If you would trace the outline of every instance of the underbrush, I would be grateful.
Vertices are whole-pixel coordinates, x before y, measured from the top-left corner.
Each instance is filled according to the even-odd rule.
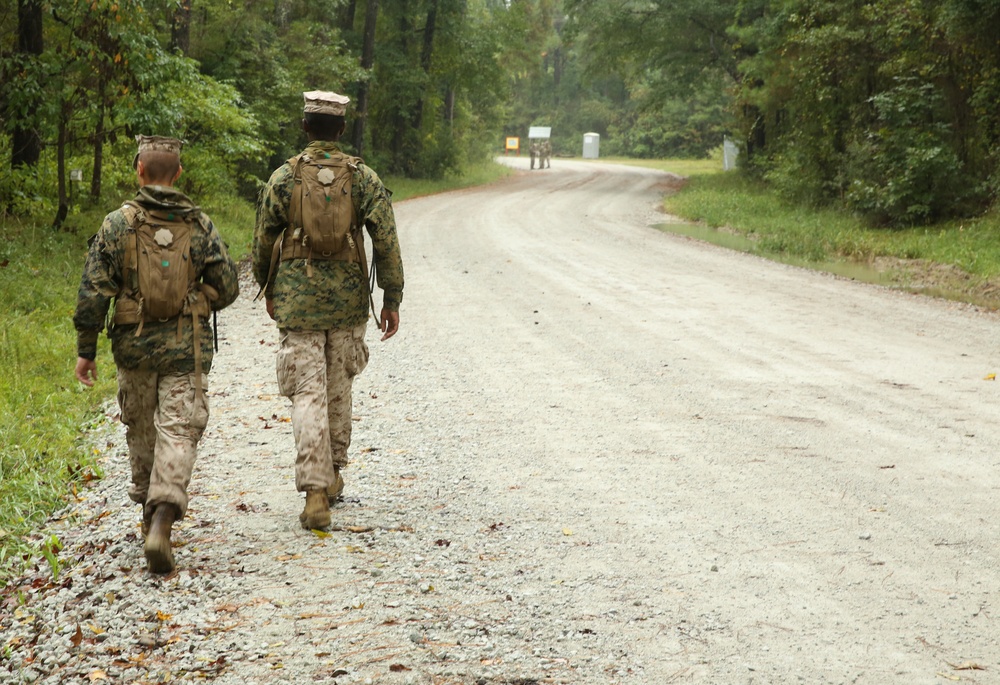
[[[682,191],[665,199],[664,208],[670,213],[717,228],[724,227],[754,240],[757,250],[763,254],[781,254],[813,261],[844,259],[871,262],[882,256],[902,260],[920,260],[954,266],[981,279],[1000,275],[1000,215],[996,211],[975,218],[907,228],[874,228],[865,224],[861,219],[833,209],[812,208],[785,203],[764,186],[737,173],[692,175]]]

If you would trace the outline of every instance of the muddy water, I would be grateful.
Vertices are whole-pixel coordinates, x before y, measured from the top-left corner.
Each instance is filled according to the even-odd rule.
[[[654,225],[657,229],[692,238],[730,249],[759,255],[768,259],[791,265],[834,274],[842,277],[924,295],[969,303],[995,309],[1000,305],[995,299],[979,298],[965,291],[934,286],[910,286],[901,283],[892,273],[880,270],[867,263],[850,261],[812,261],[792,256],[761,251],[755,242],[741,235],[736,234],[701,225],[671,222]]]

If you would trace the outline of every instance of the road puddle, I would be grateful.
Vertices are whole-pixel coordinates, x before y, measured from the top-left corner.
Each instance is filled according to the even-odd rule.
[[[741,235],[705,226],[680,222],[667,222],[653,225],[659,230],[685,236],[730,249],[758,255],[767,259],[791,265],[834,274],[842,277],[933,297],[974,304],[995,310],[1000,304],[995,297],[982,297],[965,290],[947,288],[938,284],[932,285],[907,284],[905,276],[897,272],[881,270],[867,263],[848,261],[830,261],[818,262],[759,250],[755,242]]]

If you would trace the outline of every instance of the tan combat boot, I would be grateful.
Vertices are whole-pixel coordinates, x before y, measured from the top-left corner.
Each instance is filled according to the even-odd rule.
[[[168,573],[175,568],[170,539],[172,526],[177,518],[177,508],[171,504],[158,504],[153,514],[146,538],[144,549],[149,571],[158,574]]]
[[[316,529],[324,529],[329,527],[331,523],[331,517],[327,495],[325,491],[320,489],[306,490],[306,498],[304,510],[299,516],[302,527],[307,530]]]
[[[334,472],[335,476],[334,483],[327,488],[326,492],[328,500],[330,506],[333,506],[344,490],[344,480],[341,474],[339,466],[334,466]]]

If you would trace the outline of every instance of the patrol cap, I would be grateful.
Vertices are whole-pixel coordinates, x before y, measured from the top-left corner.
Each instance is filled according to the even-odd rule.
[[[304,113],[313,113],[337,116],[344,116],[346,112],[346,106],[350,101],[349,97],[328,91],[317,91],[303,92],[304,102]]]
[[[135,138],[138,145],[138,149],[133,159],[133,168],[137,167],[139,155],[144,152],[151,151],[165,152],[180,155],[180,151],[184,141],[178,139],[160,136],[154,136],[136,135]]]

